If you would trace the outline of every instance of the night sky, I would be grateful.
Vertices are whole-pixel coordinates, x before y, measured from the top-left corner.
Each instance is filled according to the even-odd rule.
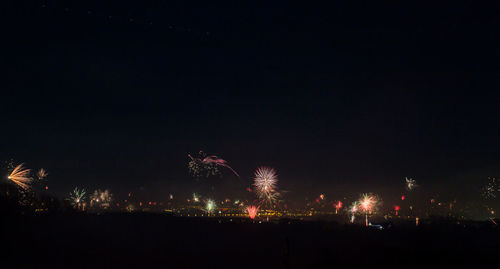
[[[63,197],[74,187],[109,189],[118,195],[139,190],[159,199],[171,193],[189,193],[195,182],[187,172],[187,154],[201,150],[225,158],[240,174],[245,186],[249,185],[254,169],[261,165],[273,166],[279,172],[279,188],[286,191],[287,199],[303,200],[324,193],[330,197],[371,191],[384,195],[403,192],[405,176],[416,178],[422,192],[444,196],[479,197],[479,189],[489,176],[500,176],[500,57],[499,6],[398,4],[391,5],[334,3],[323,6],[313,6],[306,1],[286,1],[256,6],[220,5],[207,1],[184,3],[180,1],[16,1],[7,8],[2,36],[2,68],[0,117],[2,122],[0,160],[22,162],[32,168],[48,169],[51,191]],[[227,169],[223,175],[225,180],[236,180]]]

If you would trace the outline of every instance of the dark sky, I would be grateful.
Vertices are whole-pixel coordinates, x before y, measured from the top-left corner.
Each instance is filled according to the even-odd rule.
[[[447,195],[477,195],[487,176],[500,176],[499,7],[464,4],[447,5],[397,4],[390,5],[334,3],[316,7],[305,1],[293,1],[255,6],[219,5],[209,2],[156,1],[17,1],[6,8],[2,46],[2,89],[0,115],[2,122],[0,159],[22,161],[32,168],[44,167],[50,172],[51,190],[61,195],[78,185],[87,188],[109,188],[118,194],[141,188],[153,196],[164,197],[170,192],[185,192],[194,185],[187,171],[187,153],[195,153],[201,149],[224,158],[249,182],[255,168],[260,165],[273,166],[278,170],[281,188],[287,190],[290,199],[316,196],[321,192],[334,196],[370,191],[385,194],[402,192],[404,176],[415,177],[422,191]],[[225,173],[228,180],[237,180]]]

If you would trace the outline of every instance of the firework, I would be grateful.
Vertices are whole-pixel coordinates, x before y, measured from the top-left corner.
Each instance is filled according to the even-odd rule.
[[[212,155],[205,157],[202,161],[203,163],[208,164],[215,164],[216,166],[220,166],[225,167],[232,171],[238,178],[239,176],[239,175],[233,168],[228,165],[227,161],[217,157],[218,156]]]
[[[213,200],[209,199],[206,201],[205,210],[210,213],[214,211],[216,207],[216,203]]]
[[[334,205],[336,210],[335,213],[338,214],[338,210],[342,208],[343,205],[341,201],[339,201]]]
[[[8,179],[15,183],[18,186],[25,190],[27,190],[31,188],[30,184],[32,183],[32,179],[30,176],[31,169],[24,168],[24,164],[22,163],[20,164],[14,168],[8,177]]]
[[[37,172],[37,176],[39,180],[41,180],[47,177],[48,175],[48,174],[44,168],[42,168]]]
[[[495,199],[497,197],[497,193],[500,192],[500,180],[495,178],[492,178],[488,177],[488,183],[484,186],[482,190],[482,194],[483,198],[487,200],[491,199]]]
[[[379,202],[376,196],[371,194],[363,194],[360,199],[359,202],[359,209],[365,213],[365,218],[366,226],[368,226],[368,214],[371,214],[374,210],[375,212],[376,207]]]
[[[196,193],[193,193],[193,200],[195,203],[199,202],[199,198]]]
[[[198,177],[203,176],[207,177],[212,176],[219,175],[220,173],[219,167],[223,167],[227,168],[233,172],[239,178],[239,174],[229,165],[227,161],[214,155],[207,155],[202,151],[198,152],[198,157],[194,157],[189,154],[187,155],[190,159],[188,166],[190,172],[193,176]]]
[[[80,207],[83,202],[84,202],[86,193],[84,189],[81,189],[81,190],[76,187],[75,188],[70,194],[69,200],[70,200],[74,207]]]
[[[200,159],[194,158],[192,158],[189,154],[188,156],[193,159],[191,159],[188,164],[188,168],[191,175],[195,177],[208,177],[218,175],[220,174],[220,170],[218,169],[217,165],[213,164],[204,164]]]
[[[95,190],[93,194],[91,195],[90,200],[90,206],[102,207],[103,208],[109,208],[111,204],[112,198],[112,194],[107,190],[102,191],[100,190]]]
[[[410,191],[417,187],[419,186],[417,185],[415,180],[411,178],[405,177],[405,179],[406,189]]]
[[[246,209],[250,218],[253,219],[255,218],[258,211],[259,207],[253,206],[247,206]]]
[[[396,217],[397,216],[400,209],[400,206],[398,205],[395,205],[394,207]]]
[[[257,194],[261,200],[266,201],[272,204],[276,200],[279,195],[280,194],[276,191],[277,179],[276,171],[272,168],[266,167],[260,167],[255,171],[254,182],[254,186],[256,190]]]
[[[376,200],[375,196],[368,194],[363,194],[359,202],[360,202],[360,209],[365,212],[371,212],[375,206]]]
[[[359,203],[360,202],[356,201],[352,203],[349,209],[349,211],[351,214],[351,223],[354,223],[355,215],[356,214],[359,212]]]

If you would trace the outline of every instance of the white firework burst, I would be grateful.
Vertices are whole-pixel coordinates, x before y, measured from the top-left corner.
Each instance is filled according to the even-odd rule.
[[[405,177],[405,179],[406,189],[410,191],[416,188],[417,187],[419,186],[417,185],[415,180],[411,178]]]
[[[74,206],[79,206],[84,202],[86,193],[84,189],[78,189],[78,187],[74,187],[76,188],[70,193],[70,195],[69,199]]]
[[[254,184],[253,184],[260,199],[264,200],[271,203],[275,201],[279,195],[276,189],[278,179],[277,177],[276,170],[272,168],[268,167],[259,167],[255,173],[254,180]]]
[[[216,204],[214,200],[208,199],[206,202],[205,209],[207,212],[211,212],[210,213],[214,211],[216,207]]]

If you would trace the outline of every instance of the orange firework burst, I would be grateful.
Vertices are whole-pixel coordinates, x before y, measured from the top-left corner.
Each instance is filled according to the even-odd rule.
[[[21,163],[13,169],[8,178],[10,180],[20,187],[25,190],[30,189],[30,183],[32,182],[32,178],[30,176],[31,169],[24,168],[24,164],[22,163]]]

